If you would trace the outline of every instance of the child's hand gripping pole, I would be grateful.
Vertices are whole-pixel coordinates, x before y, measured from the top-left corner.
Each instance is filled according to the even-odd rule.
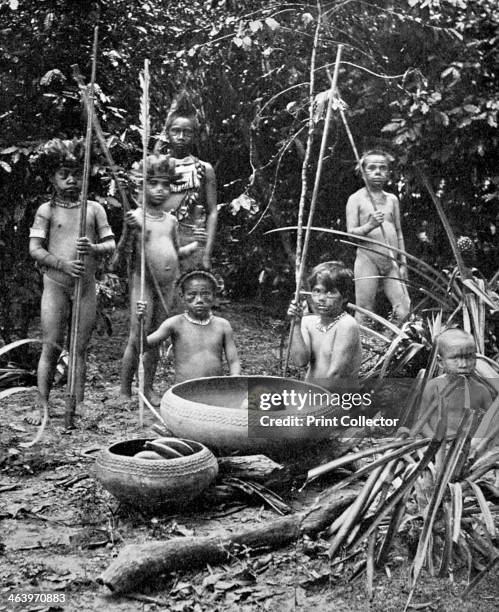
[[[327,142],[333,107],[333,99],[335,94],[341,56],[343,45],[339,44],[337,51],[334,72],[328,97],[328,104],[321,144],[312,197],[309,212],[304,242],[301,254],[300,266],[298,271],[294,301],[297,305],[299,302],[303,276],[311,231],[312,221],[318,194],[323,163]],[[294,315],[291,320],[288,343],[283,370],[283,377],[286,377],[289,363],[292,339],[296,322]]]
[[[149,137],[149,60],[145,58],[143,71],[140,82],[142,91],[140,109],[140,119],[142,135],[143,161],[142,200],[141,254],[140,279],[140,299],[143,303],[145,299],[146,252],[145,248],[146,234],[146,217],[147,195],[146,189],[147,173],[147,152]],[[138,373],[139,391],[139,425],[143,428],[144,402],[143,398],[144,396],[145,377],[144,364],[144,328],[145,322],[143,316],[140,320],[140,341]]]
[[[81,276],[76,278],[72,311],[69,357],[67,392],[65,415],[65,424],[67,428],[73,427],[74,417],[76,406],[77,345],[78,341],[83,282]],[[94,31],[92,58],[91,79],[87,95],[88,104],[87,111],[87,127],[86,131],[84,165],[81,198],[79,229],[79,238],[85,237],[86,233],[87,202],[91,155],[92,128],[94,115],[94,86],[95,82],[98,40],[98,26],[95,26]],[[85,255],[79,251],[78,259],[84,263]]]

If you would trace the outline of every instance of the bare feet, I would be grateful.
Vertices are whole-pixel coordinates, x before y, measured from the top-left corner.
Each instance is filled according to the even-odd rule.
[[[34,408],[36,409],[32,411],[26,415],[25,415],[24,419],[27,423],[31,425],[38,426],[41,424],[42,420],[42,413],[41,408]]]
[[[44,400],[38,399],[35,404],[34,409],[30,412],[24,417],[24,421],[31,425],[38,426],[42,424],[44,417]],[[48,419],[48,403],[46,403],[45,406]]]

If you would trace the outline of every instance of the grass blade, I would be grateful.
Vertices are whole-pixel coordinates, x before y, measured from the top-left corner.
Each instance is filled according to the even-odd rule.
[[[480,507],[481,513],[485,527],[492,538],[495,538],[495,530],[494,519],[485,499],[482,491],[478,485],[474,482],[468,479],[466,480],[470,485],[477,500]]]

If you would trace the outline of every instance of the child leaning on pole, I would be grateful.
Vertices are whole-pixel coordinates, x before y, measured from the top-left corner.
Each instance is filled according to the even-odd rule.
[[[295,317],[301,320],[301,325],[295,325],[291,343],[291,356],[296,365],[302,367],[308,365],[306,380],[319,385],[331,391],[346,390],[350,391],[359,389],[358,375],[361,363],[361,347],[359,327],[354,318],[345,310],[354,288],[352,271],[339,261],[322,263],[314,268],[308,280],[311,290],[311,298],[314,314],[303,317],[303,308],[293,300],[288,308],[288,316]]]
[[[109,225],[104,208],[98,202],[87,201],[86,236],[79,237],[84,149],[83,139],[64,140],[52,139],[40,147],[33,160],[34,167],[49,179],[53,187],[53,197],[38,208],[30,233],[29,252],[43,271],[43,290],[41,302],[41,322],[43,338],[43,345],[37,372],[39,398],[36,410],[27,416],[26,420],[32,424],[39,424],[41,419],[40,400],[47,403],[58,359],[62,349],[65,331],[71,318],[75,282],[78,278],[82,284],[81,311],[79,333],[76,344],[76,400],[78,404],[83,401],[86,367],[86,350],[94,327],[96,311],[96,295],[95,274],[99,259],[112,253],[115,247],[114,235]],[[84,261],[79,260],[78,255],[84,255]]]
[[[136,314],[136,305],[140,296],[141,284],[141,231],[144,205],[146,222],[145,243],[146,270],[144,282],[147,307],[140,312],[146,321],[144,327],[147,333],[157,328],[163,319],[169,316],[179,267],[179,257],[187,257],[198,249],[198,242],[194,241],[179,248],[178,221],[167,205],[170,200],[171,189],[175,176],[173,159],[166,155],[150,155],[147,159],[147,168],[143,168],[142,162],[136,164],[131,178],[139,185],[146,176],[146,201],[135,210],[127,212],[125,219],[131,233],[130,238],[132,242],[132,259],[130,283],[130,331],[122,362],[120,395],[126,401],[130,399],[133,378],[138,366],[139,354],[140,326]],[[159,357],[158,348],[147,352],[144,361],[144,394],[154,406],[159,405],[160,399],[153,391],[153,382]]]
[[[203,269],[186,272],[178,281],[178,286],[185,305],[185,312],[168,318],[150,336],[145,333],[144,346],[149,350],[155,350],[161,342],[170,339],[173,347],[175,373],[174,384],[195,378],[224,375],[224,356],[228,366],[230,376],[240,375],[240,363],[233,337],[232,327],[226,319],[213,315],[212,310],[218,287],[217,281],[213,274]],[[138,300],[136,310],[138,320],[147,310],[147,302]]]

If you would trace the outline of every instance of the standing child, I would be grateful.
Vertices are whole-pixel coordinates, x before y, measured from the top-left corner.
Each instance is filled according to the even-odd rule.
[[[76,402],[83,401],[86,365],[86,350],[94,327],[96,311],[96,297],[95,274],[99,258],[112,253],[115,247],[114,237],[103,208],[98,202],[87,201],[86,236],[79,237],[81,202],[79,198],[82,185],[84,147],[83,140],[68,140],[52,139],[40,148],[34,163],[49,177],[54,189],[54,194],[50,201],[43,204],[38,208],[30,234],[29,251],[43,271],[43,290],[41,302],[41,322],[43,337],[43,346],[37,373],[38,390],[42,401],[47,403],[58,359],[61,352],[66,328],[71,315],[75,279],[79,278],[82,285],[81,315],[79,333],[76,345]],[[38,425],[41,417],[39,409],[26,417],[28,422]],[[85,255],[84,261],[78,260],[78,255]]]
[[[153,350],[163,341],[170,338],[173,346],[175,370],[174,384],[194,378],[223,375],[224,368],[223,361],[224,355],[229,368],[229,375],[240,375],[240,364],[233,338],[232,327],[226,319],[214,316],[211,309],[214,303],[217,289],[217,280],[210,272],[203,270],[195,270],[186,273],[179,279],[178,284],[186,308],[185,312],[166,319],[155,332],[144,338],[144,345]],[[137,315],[142,317],[147,308],[147,303],[138,301],[137,306]]]
[[[152,155],[147,158],[146,179],[146,230],[145,245],[146,259],[145,300],[149,305],[145,312],[145,330],[150,333],[169,313],[173,296],[173,289],[178,273],[179,256],[187,256],[197,248],[197,243],[193,242],[179,249],[178,242],[178,222],[168,207],[171,183],[174,177],[174,164],[172,159],[165,155]],[[139,355],[139,323],[137,319],[135,307],[140,295],[141,279],[140,274],[141,266],[140,259],[141,247],[142,207],[126,213],[126,222],[134,233],[131,237],[134,241],[132,271],[130,282],[130,300],[131,320],[129,337],[123,358],[121,376],[121,396],[126,400],[131,399],[131,389],[133,378],[137,368]],[[159,349],[147,352],[144,364],[144,393],[153,405],[159,405],[160,398],[153,393],[153,381],[159,357]],[[135,169],[136,176],[140,181],[143,174],[142,162]]]
[[[301,367],[308,365],[306,380],[322,386],[331,391],[337,391],[339,387],[355,391],[358,387],[358,375],[361,363],[361,345],[358,325],[355,320],[345,309],[350,296],[353,292],[353,273],[341,262],[324,262],[313,269],[308,281],[312,290],[313,315],[302,318],[302,308],[292,301],[287,314],[301,319],[301,325],[296,325],[291,340],[291,354],[296,364]]]
[[[403,282],[407,277],[406,256],[395,251],[391,252],[389,246],[405,250],[400,218],[399,201],[395,195],[385,192],[384,188],[389,178],[389,166],[393,159],[389,154],[381,150],[371,150],[363,155],[360,162],[367,186],[360,189],[349,197],[346,208],[347,231],[353,235],[368,236],[374,240],[387,243],[387,247],[364,242],[358,246],[354,267],[356,302],[358,306],[374,312],[379,277],[383,277],[383,283],[385,294],[392,306],[395,320],[401,324],[410,313],[410,302],[407,290]],[[363,322],[363,315],[357,312],[356,317],[359,322]],[[369,192],[369,190],[378,210],[374,211]]]
[[[204,229],[206,233],[206,244],[183,262],[181,268],[185,271],[201,265],[207,269],[211,269],[211,259],[217,224],[217,201],[215,172],[210,164],[202,161],[192,154],[199,127],[196,111],[187,94],[182,93],[174,102],[168,115],[164,129],[160,137],[160,141],[167,141],[169,154],[173,157],[175,170],[175,182],[172,186],[170,195],[165,205],[165,210],[172,210],[179,221],[179,245],[183,246],[197,239],[199,229]]]
[[[437,345],[438,355],[444,374],[429,381],[424,392],[421,405],[421,414],[425,414],[428,409],[432,408],[422,431],[424,436],[430,437],[434,435],[439,418],[439,408],[440,400],[447,417],[447,434],[456,434],[460,422],[464,414],[466,397],[465,380],[469,390],[470,406],[474,414],[475,422],[473,428],[478,424],[478,419],[485,413],[492,403],[492,396],[489,390],[474,374],[476,362],[476,346],[472,335],[458,328],[445,330],[437,338]]]

